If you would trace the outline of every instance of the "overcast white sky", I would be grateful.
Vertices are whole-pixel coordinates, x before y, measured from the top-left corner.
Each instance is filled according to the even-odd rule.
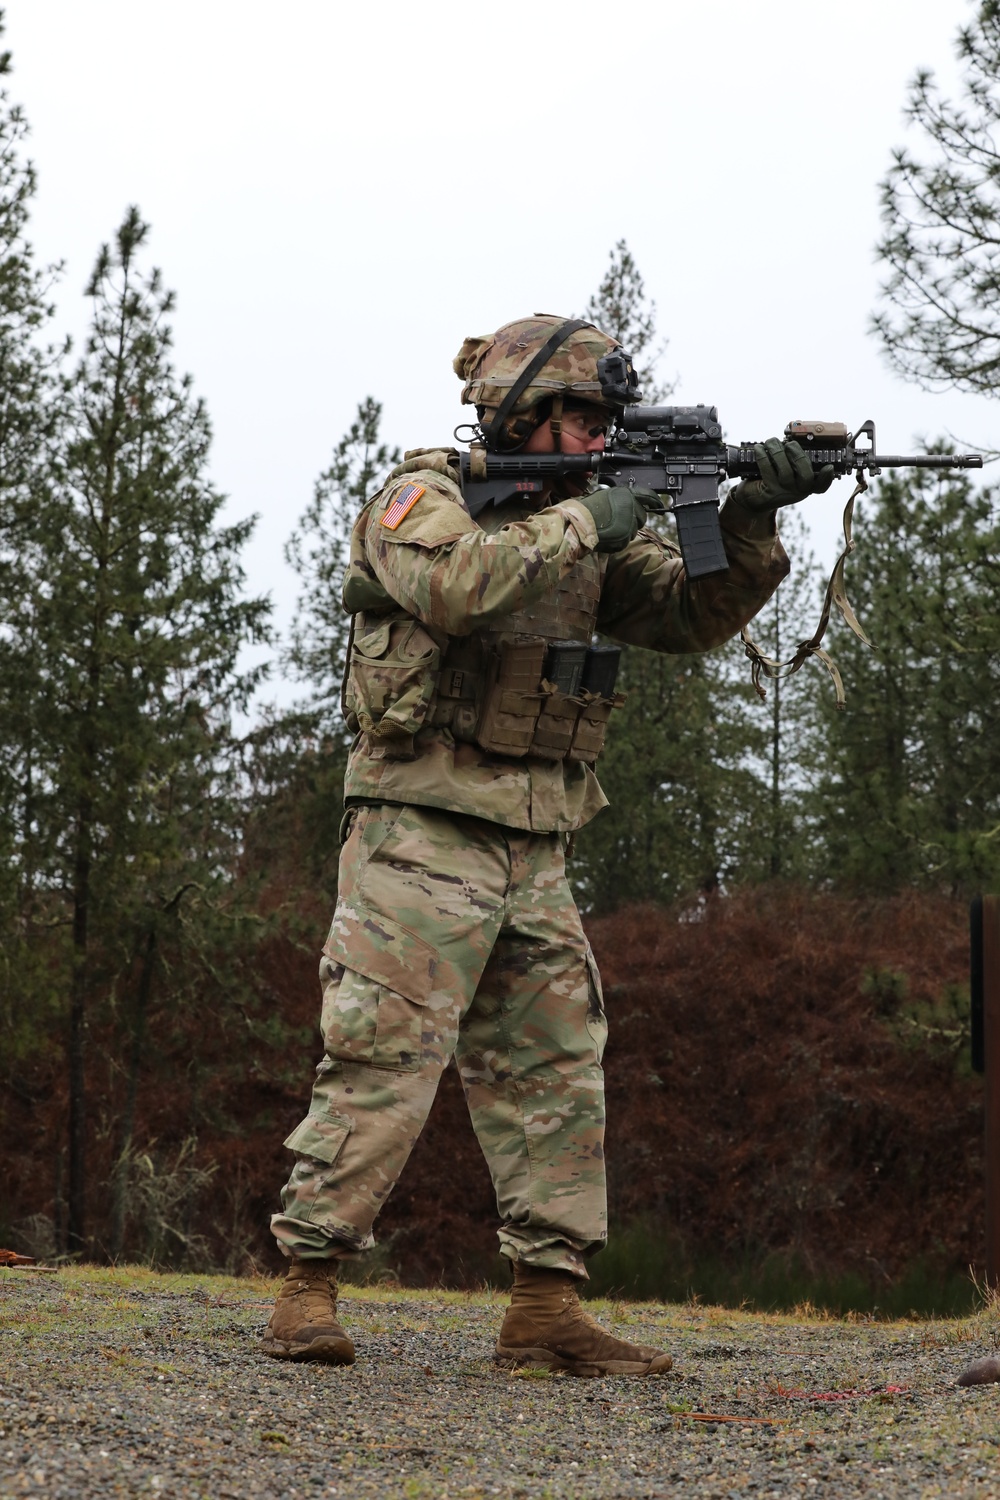
[[[463,414],[450,361],[464,337],[533,311],[578,313],[601,278],[613,242],[627,238],[670,343],[661,373],[680,378],[674,401],[716,403],[730,439],[765,438],[794,416],[877,422],[882,450],[905,451],[916,437],[950,430],[964,441],[997,446],[998,411],[983,399],[925,393],[888,373],[865,326],[877,292],[878,182],[906,131],[901,112],[908,78],[923,64],[954,81],[953,35],[972,12],[967,0],[717,0],[710,4],[536,0],[533,6],[303,0],[284,6],[252,0],[7,0],[7,43],[15,54],[10,94],[26,107],[40,182],[32,233],[40,258],[67,263],[58,295],[60,327],[80,333],[87,312],[81,292],[96,253],[133,202],[152,224],[151,257],[179,296],[174,324],[178,368],[192,373],[214,420],[213,474],[236,515],[261,514],[247,562],[251,588],[271,593],[287,621],[296,587],[280,549],[358,401],[370,392],[384,402],[386,438],[408,448],[447,440]],[[808,506],[818,553],[832,557],[847,480]]]

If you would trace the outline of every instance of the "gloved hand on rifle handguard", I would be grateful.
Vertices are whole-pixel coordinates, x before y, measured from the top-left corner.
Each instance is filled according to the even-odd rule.
[[[658,498],[653,491],[638,487],[617,486],[610,488],[598,489],[574,498],[588,509],[597,527],[598,539],[596,550],[600,552],[617,552],[623,550],[634,538],[646,519],[646,504],[650,502],[658,506]]]
[[[834,465],[825,465],[816,471],[802,446],[795,440],[783,442],[774,437],[754,449],[760,477],[743,481],[730,493],[749,510],[760,513],[798,502],[810,495],[827,491],[835,478]]]

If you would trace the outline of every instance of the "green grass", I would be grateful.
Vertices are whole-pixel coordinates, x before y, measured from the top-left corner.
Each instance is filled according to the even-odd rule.
[[[9,1295],[31,1278],[33,1273],[0,1270],[0,1330],[10,1329],[28,1343],[76,1327],[82,1315],[101,1342],[99,1351],[110,1375],[123,1381],[160,1382],[183,1381],[191,1373],[189,1355],[217,1333],[228,1337],[263,1320],[280,1284],[279,1278],[165,1274],[134,1266],[102,1267],[82,1265],[64,1268],[44,1281],[55,1295],[32,1300],[32,1325],[25,1325],[22,1299]],[[752,1331],[766,1325],[838,1324],[846,1337],[871,1333],[855,1326],[869,1319],[853,1311],[840,1315],[826,1302],[805,1300],[790,1307],[713,1304],[688,1298],[668,1300],[619,1293],[618,1297],[594,1296],[593,1311],[627,1327],[638,1325],[668,1339],[673,1332],[715,1334],[729,1342],[738,1330]],[[390,1303],[392,1328],[425,1331],[471,1308],[494,1308],[498,1327],[508,1293],[487,1287],[473,1293],[381,1285],[351,1287],[345,1294],[349,1317],[371,1330],[381,1323],[381,1308]],[[920,1318],[911,1308],[901,1316],[881,1306],[878,1326],[923,1349],[1000,1347],[1000,1297],[984,1289],[966,1289],[963,1317]],[[857,1347],[846,1346],[831,1378],[838,1388],[854,1388],[864,1383]],[[160,1307],[146,1300],[165,1293],[199,1305],[198,1315],[164,1326]],[[530,1386],[536,1381],[560,1380],[561,1376],[526,1368],[507,1373],[507,1378]],[[208,1376],[199,1369],[198,1380],[221,1399],[226,1389],[226,1376]],[[670,1388],[671,1410],[681,1422],[686,1394]],[[272,1426],[264,1428],[263,1442],[281,1444]],[[489,1358],[482,1359],[482,1374],[494,1374]]]
[[[607,1248],[589,1262],[590,1280],[586,1295],[595,1300],[662,1303],[767,1312],[908,1319],[962,1319],[976,1314],[991,1300],[968,1274],[940,1273],[924,1262],[913,1263],[897,1280],[876,1285],[860,1274],[816,1275],[795,1254],[749,1253],[738,1259],[700,1251],[651,1224],[634,1224],[616,1233]],[[73,1299],[76,1273],[106,1300],[104,1312],[97,1312],[98,1326],[113,1328],[128,1311],[139,1309],[127,1299],[138,1287],[204,1297],[207,1316],[253,1298],[265,1307],[273,1300],[280,1278],[161,1272],[134,1266],[104,1267],[90,1265],[61,1269],[58,1284],[66,1297]],[[434,1301],[446,1327],[460,1326],[462,1303],[482,1297],[502,1305],[510,1287],[509,1270],[499,1256],[485,1273],[480,1294],[434,1287],[417,1291],[402,1290],[387,1267],[379,1265],[373,1275],[365,1276],[363,1260],[344,1277],[346,1295],[373,1302]],[[57,1321],[68,1309],[58,1308],[32,1318]],[[6,1276],[31,1275],[27,1272],[8,1272]]]
[[[684,1303],[694,1300],[707,1305],[777,1312],[814,1308],[839,1316],[861,1315],[885,1318],[962,1318],[982,1306],[983,1298],[968,1272],[943,1271],[928,1261],[914,1261],[893,1282],[857,1272],[817,1273],[795,1252],[747,1251],[735,1257],[699,1247],[651,1220],[635,1222],[613,1232],[609,1244],[588,1263],[590,1278],[588,1297]],[[342,1263],[341,1282],[361,1288],[396,1287],[392,1237],[368,1256]],[[486,1286],[505,1296],[510,1286],[509,1266],[498,1254],[469,1269]]]
[[[632,1225],[616,1233],[607,1247],[589,1263],[591,1295],[677,1303],[693,1300],[707,1304],[761,1311],[785,1311],[813,1307],[840,1316],[858,1314],[891,1318],[950,1318],[967,1316],[982,1306],[982,1298],[970,1275],[938,1271],[923,1261],[911,1264],[896,1280],[876,1282],[860,1273],[816,1274],[793,1253],[747,1252],[738,1259],[695,1249],[681,1239],[650,1223]]]

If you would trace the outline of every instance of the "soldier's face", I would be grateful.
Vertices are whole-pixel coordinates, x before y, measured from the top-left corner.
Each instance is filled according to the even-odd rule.
[[[561,448],[562,453],[598,453],[604,450],[607,429],[609,424],[609,413],[603,408],[595,405],[588,407],[568,407],[564,410],[562,419]],[[552,453],[558,451],[555,438],[551,429],[551,418],[535,429],[521,451],[527,453]]]

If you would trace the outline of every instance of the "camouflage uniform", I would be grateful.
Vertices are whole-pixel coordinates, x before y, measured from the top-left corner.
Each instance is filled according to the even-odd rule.
[[[689,584],[675,548],[646,529],[619,554],[597,554],[595,521],[578,499],[556,500],[540,510],[507,505],[472,522],[447,449],[409,454],[356,524],[344,600],[356,620],[346,711],[358,728],[344,787],[353,818],[341,861],[338,903],[321,964],[324,1047],[309,1114],[285,1141],[297,1159],[272,1228],[286,1255],[335,1256],[371,1246],[373,1223],[426,1120],[443,1066],[455,1055],[476,1132],[496,1185],[502,1253],[514,1261],[586,1275],[583,1258],[606,1239],[601,1058],[606,1028],[599,979],[564,872],[564,838],[607,804],[588,758],[485,750],[470,731],[499,641],[536,639],[589,641],[596,627],[615,640],[667,652],[699,652],[726,641],[756,614],[789,569],[770,514],[752,514],[731,496],[720,513],[731,568]]]

